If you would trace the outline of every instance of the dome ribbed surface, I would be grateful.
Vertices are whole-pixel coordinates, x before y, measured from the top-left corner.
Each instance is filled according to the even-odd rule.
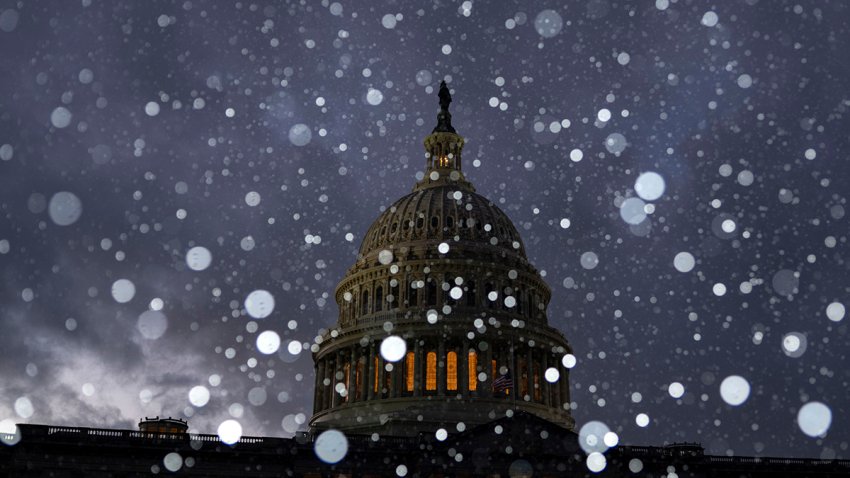
[[[367,232],[359,250],[361,257],[385,249],[397,247],[401,244],[421,241],[438,242],[453,240],[456,236],[460,241],[469,241],[493,246],[526,258],[524,247],[520,235],[506,214],[494,204],[484,197],[471,191],[449,186],[440,186],[416,191],[401,198],[381,214]]]

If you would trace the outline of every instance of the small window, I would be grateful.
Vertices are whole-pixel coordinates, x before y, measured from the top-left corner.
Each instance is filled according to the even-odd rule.
[[[435,216],[431,218],[431,228],[437,228],[439,223],[438,218]]]

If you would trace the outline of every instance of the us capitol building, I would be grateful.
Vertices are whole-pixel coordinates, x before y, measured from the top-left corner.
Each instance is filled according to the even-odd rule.
[[[436,127],[425,140],[426,173],[409,194],[396,201],[369,228],[360,247],[358,259],[338,285],[335,294],[340,311],[338,325],[323,336],[315,356],[316,370],[314,413],[310,423],[314,429],[334,428],[347,433],[373,433],[413,436],[462,423],[468,427],[490,422],[512,410],[527,412],[571,430],[575,424],[570,414],[569,370],[562,365],[562,358],[572,351],[562,333],[548,325],[546,310],[552,292],[526,255],[522,240],[512,222],[497,206],[478,193],[462,172],[464,139],[453,128],[449,111],[450,93],[444,82],[439,93],[441,109]],[[391,335],[404,354],[391,363],[380,350],[383,339]]]
[[[652,447],[621,445],[590,454],[581,447],[570,410],[569,370],[563,360],[573,352],[563,334],[547,324],[547,308],[552,292],[528,258],[521,238],[510,219],[494,204],[478,193],[462,172],[464,139],[454,129],[449,111],[451,93],[443,81],[439,91],[440,110],[435,128],[425,139],[426,169],[412,191],[384,211],[366,232],[357,259],[336,288],[335,297],[339,307],[339,322],[316,340],[313,356],[315,363],[314,406],[309,430],[292,438],[242,436],[236,443],[226,444],[217,435],[188,433],[188,424],[180,418],[145,418],[134,431],[20,423],[16,433],[0,434],[0,477],[129,477],[163,475],[226,477],[401,477],[501,477],[632,476],[652,477],[799,476],[837,477],[850,475],[850,460],[710,456],[695,442]]]

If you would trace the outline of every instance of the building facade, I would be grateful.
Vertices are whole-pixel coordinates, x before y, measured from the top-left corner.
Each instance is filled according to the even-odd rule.
[[[574,424],[570,411],[569,371],[561,361],[571,350],[563,334],[547,324],[547,307],[552,292],[527,258],[521,237],[508,217],[493,203],[477,193],[462,171],[464,139],[453,128],[448,107],[452,97],[444,81],[439,92],[441,108],[435,130],[424,140],[426,164],[423,178],[414,185],[413,191],[387,208],[366,232],[357,259],[335,290],[339,310],[339,323],[322,335],[314,355],[316,376],[314,410],[310,425],[317,430],[332,428],[346,432],[406,435],[485,423],[504,416],[507,410],[523,410],[571,430]],[[381,353],[388,337],[402,353]]]

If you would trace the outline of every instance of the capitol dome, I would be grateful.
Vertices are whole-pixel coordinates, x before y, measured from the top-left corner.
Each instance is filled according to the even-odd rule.
[[[425,140],[426,166],[424,174],[411,192],[386,209],[365,233],[357,259],[335,289],[335,299],[339,306],[338,324],[318,336],[313,355],[316,366],[314,412],[309,423],[314,431],[332,428],[348,433],[376,433],[399,436],[433,433],[442,428],[450,432],[498,419],[521,409],[569,429],[575,425],[570,413],[569,370],[561,361],[572,350],[561,332],[548,325],[546,311],[552,293],[527,257],[522,239],[507,215],[475,190],[462,172],[462,151],[465,141],[453,128],[448,107],[452,99],[444,82],[439,91],[441,109],[437,126]]]

